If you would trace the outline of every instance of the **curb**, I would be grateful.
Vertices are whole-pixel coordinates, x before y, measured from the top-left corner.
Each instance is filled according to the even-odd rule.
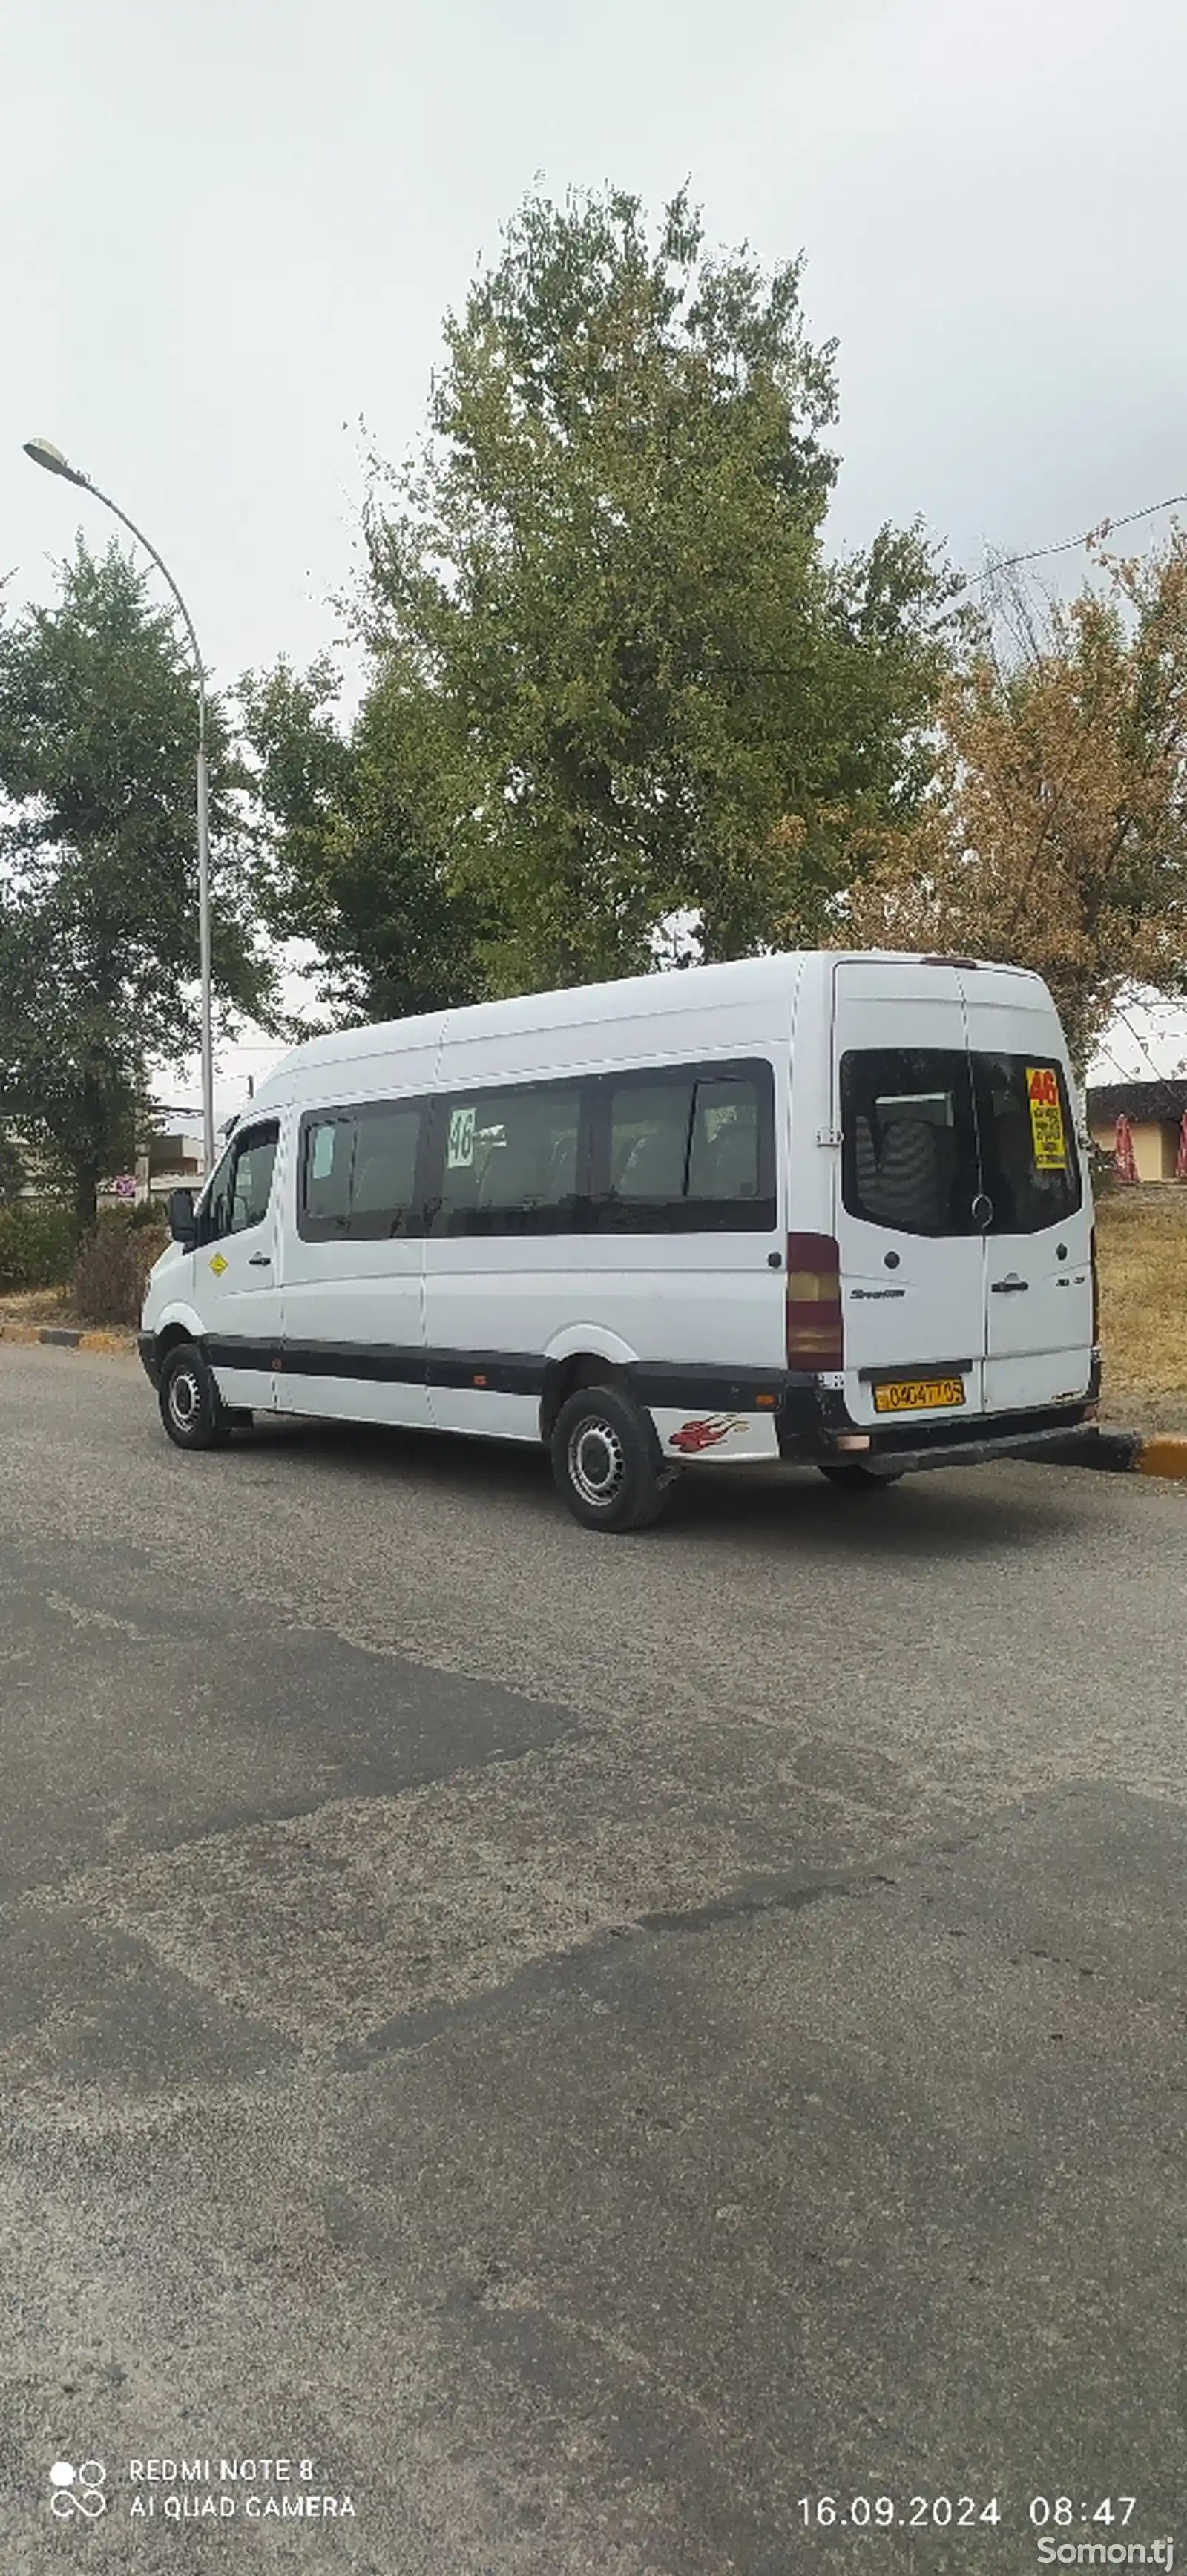
[[[136,1345],[135,1335],[128,1332],[59,1327],[40,1327],[14,1322],[2,1322],[0,1326],[0,1340],[27,1346],[38,1344],[114,1354],[135,1354]]]
[[[1042,1463],[1085,1467],[1108,1472],[1127,1472],[1187,1481],[1187,1435],[1165,1433],[1146,1436],[1136,1432],[1086,1427],[1044,1447],[1040,1454]]]
[[[1187,1435],[1175,1434],[1152,1435],[1140,1445],[1134,1464],[1137,1473],[1147,1475],[1187,1479]]]

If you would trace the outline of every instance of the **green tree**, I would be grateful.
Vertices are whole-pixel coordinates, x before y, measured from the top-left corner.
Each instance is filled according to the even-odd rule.
[[[61,571],[59,599],[52,608],[35,607],[0,630],[0,1111],[25,1141],[36,1163],[71,1194],[80,1225],[93,1223],[97,1184],[130,1158],[152,1065],[175,1065],[197,1048],[196,960],[198,945],[194,844],[195,679],[168,613],[152,606],[144,579],[117,545],[93,558],[81,542]],[[247,893],[250,853],[246,774],[236,760],[222,709],[211,707],[212,948],[215,988],[233,1007],[260,1016],[272,1008],[270,972],[252,925]]]
[[[531,197],[507,230],[498,262],[474,284],[461,317],[449,317],[423,457],[398,472],[375,467],[366,519],[367,571],[357,614],[374,663],[366,710],[381,771],[454,894],[472,901],[479,971],[492,991],[629,971],[650,962],[657,925],[682,909],[698,915],[704,955],[734,954],[821,924],[863,832],[908,821],[930,774],[925,731],[943,669],[954,587],[920,530],[883,530],[867,552],[829,563],[822,531],[838,465],[822,436],[836,419],[834,349],[811,347],[801,318],[799,262],[765,273],[747,252],[708,258],[700,219],[682,192],[667,209],[654,247],[638,200],[615,192],[556,205]]]
[[[10,1204],[20,1196],[25,1180],[25,1167],[23,1157],[15,1140],[0,1127],[0,1207]]]
[[[301,676],[283,662],[267,675],[246,677],[239,689],[246,738],[254,758],[256,793],[265,823],[265,854],[257,881],[268,925],[278,939],[308,939],[319,951],[321,997],[337,1019],[397,1017],[472,1000],[482,988],[475,951],[480,917],[472,898],[451,888],[442,862],[414,821],[403,788],[399,731],[393,741],[391,696],[377,680],[351,729],[343,731],[335,716],[341,681],[325,656]]]

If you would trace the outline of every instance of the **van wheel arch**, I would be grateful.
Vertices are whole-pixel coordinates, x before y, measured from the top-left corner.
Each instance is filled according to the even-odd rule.
[[[550,1445],[557,1418],[564,1405],[575,1392],[584,1386],[605,1385],[627,1395],[631,1393],[629,1371],[625,1366],[595,1353],[585,1352],[568,1355],[565,1359],[546,1363],[540,1407],[540,1437],[545,1446]]]
[[[164,1326],[154,1338],[154,1351],[158,1367],[163,1365],[170,1352],[180,1344],[195,1342],[195,1335],[182,1323],[175,1321]]]

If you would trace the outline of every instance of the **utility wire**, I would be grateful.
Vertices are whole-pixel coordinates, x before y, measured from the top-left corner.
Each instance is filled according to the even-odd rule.
[[[1187,504],[1187,491],[1117,518],[1106,518],[1095,527],[1072,539],[1032,549],[991,564],[981,574],[966,577],[967,586],[977,587],[1010,570],[1029,563],[1081,548],[1094,538],[1108,536],[1115,528],[1121,528],[1180,505]]]
[[[1149,1047],[1127,1013],[1119,1010],[1117,1016],[1141,1051],[1158,1086],[1165,1093],[1171,1113],[1178,1114],[1178,1108],[1174,1096],[1176,1089],[1181,1089],[1181,1084],[1174,1075],[1168,1076],[1162,1073],[1157,1065]]]

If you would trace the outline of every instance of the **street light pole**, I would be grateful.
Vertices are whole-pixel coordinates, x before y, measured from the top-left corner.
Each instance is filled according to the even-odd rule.
[[[35,463],[89,492],[114,514],[144,549],[163,576],[180,613],[193,652],[198,688],[198,737],[196,771],[196,807],[198,886],[201,1080],[205,1171],[208,1176],[215,1161],[210,918],[208,721],[204,667],[193,622],[180,589],[156,548],[120,507],[82,472],[72,467],[59,449],[46,439],[27,440],[24,451]]]

